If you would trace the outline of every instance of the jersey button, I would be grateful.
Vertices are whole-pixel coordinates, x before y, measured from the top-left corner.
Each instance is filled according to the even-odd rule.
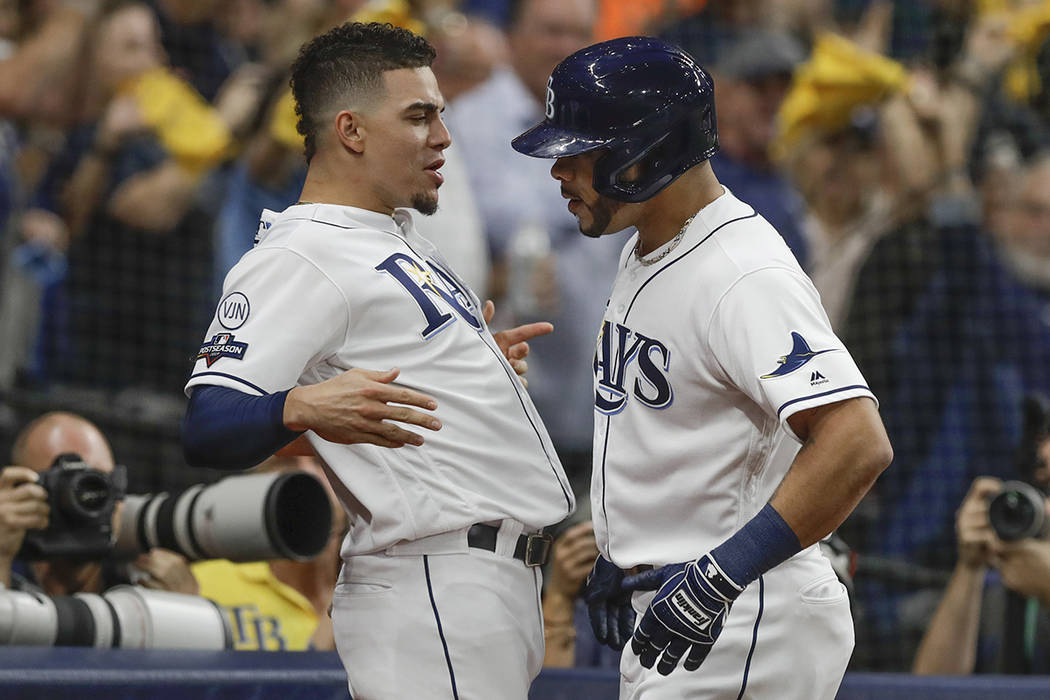
[[[624,304],[619,304],[617,307],[617,312],[622,314],[625,310],[625,308],[626,308]]]

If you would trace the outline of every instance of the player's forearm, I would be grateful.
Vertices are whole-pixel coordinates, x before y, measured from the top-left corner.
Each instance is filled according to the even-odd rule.
[[[191,466],[229,470],[245,469],[256,465],[296,438],[300,434],[285,427],[283,414],[286,392],[262,396],[252,396],[229,388],[214,386],[202,386],[193,391],[182,425],[182,438],[185,458]]]
[[[790,470],[776,491],[771,503],[796,534],[803,548],[821,540],[840,525],[857,505],[892,459],[892,450],[874,403],[868,399],[856,398],[815,409],[804,427],[807,437]]]
[[[985,567],[970,567],[960,564],[956,568],[934,616],[920,644],[914,663],[913,673],[939,675],[972,673],[975,666],[982,590]]]

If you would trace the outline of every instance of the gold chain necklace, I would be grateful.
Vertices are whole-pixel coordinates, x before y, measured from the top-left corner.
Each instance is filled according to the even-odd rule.
[[[695,213],[687,219],[678,232],[663,251],[657,256],[650,259],[639,254],[639,247],[641,243],[640,237],[636,243],[634,254],[637,261],[643,266],[650,266],[660,261],[673,251],[680,243],[686,231],[697,214]]]

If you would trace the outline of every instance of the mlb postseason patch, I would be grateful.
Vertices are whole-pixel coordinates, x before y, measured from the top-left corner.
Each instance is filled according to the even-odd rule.
[[[240,292],[232,292],[224,297],[219,303],[216,315],[217,319],[222,326],[228,330],[235,330],[241,327],[246,321],[250,312],[250,306],[247,296]]]
[[[249,344],[233,340],[235,335],[228,333],[218,333],[211,340],[202,345],[195,360],[205,359],[208,367],[212,366],[217,360],[223,357],[228,357],[233,359],[242,360]]]

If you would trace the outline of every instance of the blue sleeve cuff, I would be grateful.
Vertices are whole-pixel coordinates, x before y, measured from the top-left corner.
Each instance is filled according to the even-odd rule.
[[[283,422],[283,410],[288,391],[261,396],[255,396],[226,387],[207,385],[196,388],[192,393],[182,425],[182,438],[185,459],[190,466],[228,470],[241,470],[253,467],[296,438],[300,433],[288,429]]]
[[[771,504],[767,503],[760,512],[731,537],[712,551],[711,555],[730,579],[742,588],[767,571],[783,562],[801,550],[801,544],[796,534]]]

